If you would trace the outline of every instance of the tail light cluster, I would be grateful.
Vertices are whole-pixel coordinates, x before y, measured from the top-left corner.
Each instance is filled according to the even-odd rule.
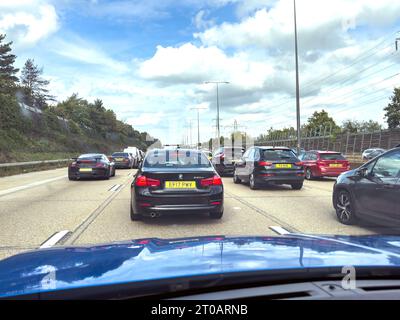
[[[261,162],[258,162],[259,166],[271,166],[274,164],[271,162],[263,161],[259,161]]]
[[[205,187],[215,185],[222,185],[222,179],[217,175],[213,176],[215,177],[209,178],[208,178],[200,180],[200,183],[202,187]]]
[[[97,162],[99,163],[96,163],[95,167],[98,168],[105,168],[106,166],[107,165],[101,162]]]
[[[160,180],[156,179],[149,178],[145,176],[138,176],[136,180],[135,185],[139,187],[157,187],[161,185],[161,184]]]

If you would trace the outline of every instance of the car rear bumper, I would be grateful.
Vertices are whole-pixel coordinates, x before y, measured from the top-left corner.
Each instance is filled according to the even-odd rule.
[[[129,168],[131,167],[130,163],[115,163],[115,168]]]
[[[108,170],[106,169],[92,169],[92,171],[90,172],[79,172],[78,170],[72,171],[70,172],[73,177],[78,178],[91,178],[102,177],[107,176],[108,172]]]
[[[198,213],[221,212],[224,206],[220,205],[167,205],[163,206],[163,205],[156,206],[147,208],[140,208],[135,211],[139,213],[144,216],[153,216],[155,212],[156,216],[166,215],[178,215]]]
[[[135,212],[142,215],[151,215],[151,213],[157,213],[158,215],[171,214],[201,213],[206,212],[219,212],[223,210],[223,188],[215,188],[218,190],[214,190],[208,194],[204,195],[192,195],[188,194],[184,195],[154,195],[144,189],[142,190],[132,190],[132,204]]]
[[[329,170],[321,168],[318,173],[318,176],[325,177],[337,177],[343,173],[348,171],[350,170],[346,168],[341,170]]]
[[[215,164],[214,166],[216,170],[219,174],[233,174],[234,170],[234,164]]]
[[[270,176],[258,175],[255,177],[255,181],[260,184],[294,184],[303,183],[305,178],[304,175],[299,176],[295,175],[289,175],[281,176],[275,175],[277,176]]]

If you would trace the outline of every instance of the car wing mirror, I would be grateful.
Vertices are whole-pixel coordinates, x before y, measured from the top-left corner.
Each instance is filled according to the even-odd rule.
[[[357,175],[361,177],[367,177],[368,175],[368,169],[366,168],[362,168],[358,170],[357,171]]]

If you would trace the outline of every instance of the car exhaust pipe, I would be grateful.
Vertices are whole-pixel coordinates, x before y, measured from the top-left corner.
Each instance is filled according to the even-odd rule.
[[[150,215],[151,218],[155,218],[159,216],[157,213],[153,212],[151,212]]]

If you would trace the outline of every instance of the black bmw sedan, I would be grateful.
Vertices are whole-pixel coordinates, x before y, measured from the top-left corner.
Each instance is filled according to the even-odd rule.
[[[154,218],[162,215],[171,214],[208,213],[211,218],[216,219],[221,219],[223,214],[223,186],[222,181],[212,165],[203,152],[197,150],[181,149],[155,149],[148,152],[145,157],[142,165],[139,169],[131,186],[131,220],[139,220],[145,216]]]
[[[395,148],[371,160],[357,169],[346,172],[339,176],[334,186],[333,199],[333,204],[339,221],[344,224],[355,224],[357,220],[362,218],[379,224],[391,226],[400,224],[400,148]]]
[[[102,154],[83,154],[76,158],[72,158],[73,162],[70,163],[68,167],[68,176],[69,180],[75,180],[83,178],[101,178],[108,179],[112,176],[115,176],[115,166],[113,162],[109,161],[106,155]]]

